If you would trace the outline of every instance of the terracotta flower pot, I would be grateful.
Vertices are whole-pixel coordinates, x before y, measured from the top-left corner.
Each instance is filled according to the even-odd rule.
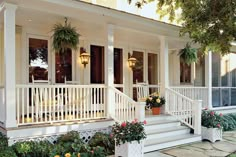
[[[152,114],[155,115],[159,115],[160,113],[160,107],[152,107]]]

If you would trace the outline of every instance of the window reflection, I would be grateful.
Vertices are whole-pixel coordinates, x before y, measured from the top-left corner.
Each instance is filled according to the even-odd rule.
[[[71,49],[68,49],[64,52],[56,53],[55,58],[56,56],[55,62],[56,72],[55,76],[56,74],[56,83],[64,83],[65,79],[65,76],[67,81],[71,81],[72,79],[72,53]]]
[[[32,75],[33,75],[35,80],[48,80],[48,42],[47,40],[39,39],[29,38],[29,82],[32,82]]]

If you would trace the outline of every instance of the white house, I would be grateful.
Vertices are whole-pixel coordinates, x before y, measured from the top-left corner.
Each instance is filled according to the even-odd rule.
[[[217,107],[231,109],[236,105],[235,94],[235,66],[232,61],[235,56],[234,52],[222,58],[210,53],[203,59],[187,68],[183,68],[178,55],[179,50],[183,48],[190,39],[178,37],[180,27],[140,16],[86,2],[74,0],[1,0],[0,39],[0,131],[7,134],[11,143],[21,140],[40,139],[54,140],[58,135],[71,130],[78,130],[87,141],[95,131],[109,131],[108,126],[117,121],[131,120],[135,118],[142,120],[147,119],[149,123],[146,127],[148,135],[145,145],[145,152],[185,143],[201,140],[200,117],[202,107],[212,108]],[[78,51],[69,50],[64,57],[53,51],[51,44],[52,27],[56,23],[64,23],[65,16],[81,35]],[[145,115],[143,102],[136,102],[136,81],[141,82],[149,82],[150,91],[160,90],[161,94],[166,97],[167,102],[162,111],[164,115],[154,117]],[[86,67],[82,64],[79,56],[84,49],[90,54],[91,58]],[[128,63],[130,54],[138,60],[135,68],[131,69]],[[194,134],[190,134],[190,128],[194,129]],[[36,80],[44,80],[43,84]],[[234,45],[232,52],[236,49]]]

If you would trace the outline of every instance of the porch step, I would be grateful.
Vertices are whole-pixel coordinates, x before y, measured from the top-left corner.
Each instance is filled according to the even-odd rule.
[[[147,131],[150,130],[156,130],[160,129],[173,127],[180,126],[180,122],[176,120],[166,120],[148,121],[147,119],[147,126],[146,124],[145,128]]]
[[[144,144],[144,153],[149,152],[157,150],[166,148],[171,147],[188,143],[196,142],[197,141],[201,141],[201,136],[199,135],[188,134],[184,134],[184,135],[173,136],[157,139],[150,140],[146,140]]]
[[[147,130],[146,132],[147,136],[147,140],[152,139],[156,139],[168,137],[173,136],[181,135],[190,133],[190,129],[188,127],[182,126],[176,126],[178,127],[173,127],[160,129],[156,130]]]
[[[145,127],[145,132],[146,130],[147,137],[144,143],[144,152],[148,152],[157,150],[170,147],[179,145],[193,142],[201,140],[201,136],[198,135],[190,134],[190,128],[181,125],[180,121],[177,120],[173,117],[169,115],[162,115],[160,116],[154,116],[146,117],[147,123]]]

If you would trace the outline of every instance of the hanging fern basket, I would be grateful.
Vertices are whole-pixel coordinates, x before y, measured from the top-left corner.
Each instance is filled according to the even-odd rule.
[[[183,50],[182,48],[179,52],[179,55],[182,62],[187,63],[185,64],[189,65],[194,62],[197,62],[198,59],[197,54],[197,49],[193,48],[192,49],[190,45],[188,42]]]
[[[72,49],[77,50],[77,46],[79,42],[79,37],[80,35],[76,32],[76,28],[71,26],[70,22],[68,25],[67,20],[67,18],[65,18],[65,24],[63,25],[59,23],[54,25],[53,30],[52,28],[53,33],[52,38],[53,38],[53,42],[52,44],[53,48],[55,51],[56,52],[65,53],[68,48]]]

